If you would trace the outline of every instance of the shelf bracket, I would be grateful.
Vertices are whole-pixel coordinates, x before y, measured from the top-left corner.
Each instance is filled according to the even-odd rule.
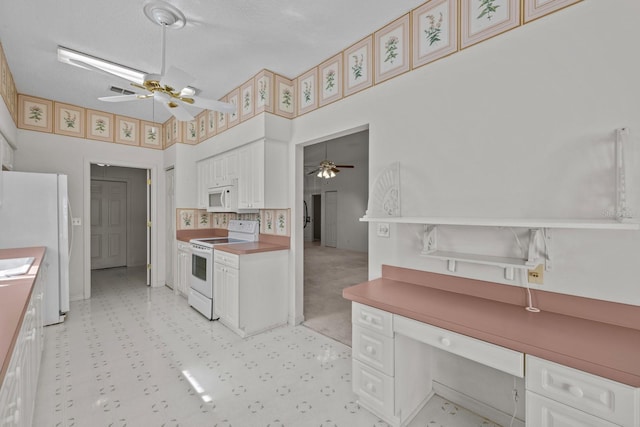
[[[626,178],[625,163],[624,150],[629,132],[628,128],[621,128],[616,129],[615,150],[615,166],[616,182],[615,180],[616,199],[615,216],[618,221],[623,222],[632,218],[633,217],[627,206],[626,193]]]
[[[551,257],[550,253],[551,245],[551,234],[549,229],[546,228],[542,229],[534,228],[530,230],[530,235],[528,252],[526,265],[534,269],[539,264],[542,258],[544,261],[546,271],[551,271]],[[541,245],[544,249],[544,251],[541,250]]]
[[[437,250],[437,226],[433,225],[429,225],[425,224],[423,233],[422,238],[422,246],[423,244],[422,252],[423,256],[433,252]]]

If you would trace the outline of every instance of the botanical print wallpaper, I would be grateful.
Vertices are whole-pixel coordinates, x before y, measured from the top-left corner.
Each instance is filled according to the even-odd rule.
[[[176,143],[197,144],[263,112],[268,112],[292,119],[422,66],[470,47],[483,41],[577,3],[582,0],[430,0],[406,14],[394,20],[299,76],[291,79],[264,69],[219,100],[235,104],[237,108],[234,113],[220,113],[208,110],[202,111],[193,122],[181,122],[172,117],[162,124],[154,124],[136,119],[59,103],[54,101],[16,93],[15,84],[0,44],[0,94],[19,128],[43,132],[50,132],[108,142],[114,142],[154,149],[164,149]]]

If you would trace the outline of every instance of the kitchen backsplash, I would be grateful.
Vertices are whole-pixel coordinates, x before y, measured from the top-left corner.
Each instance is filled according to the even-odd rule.
[[[210,213],[203,209],[183,208],[176,209],[176,230],[208,229],[218,228],[219,229],[227,229],[230,220],[240,219],[241,220],[258,220],[260,223],[260,233],[284,236],[290,236],[290,209],[272,209],[260,210],[259,213]]]

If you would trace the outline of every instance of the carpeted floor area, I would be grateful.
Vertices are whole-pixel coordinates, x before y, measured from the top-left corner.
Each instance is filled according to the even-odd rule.
[[[304,262],[304,325],[320,333],[345,344],[351,346],[351,302],[342,297],[342,289],[366,281],[368,277],[368,253],[320,246],[309,241],[305,245]]]

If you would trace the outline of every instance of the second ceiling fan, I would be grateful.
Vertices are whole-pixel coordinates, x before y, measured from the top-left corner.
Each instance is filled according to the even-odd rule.
[[[307,175],[315,175],[320,178],[328,179],[336,176],[336,174],[340,172],[340,168],[354,168],[354,165],[341,164],[337,164],[332,161],[327,159],[327,145],[325,142],[325,159],[320,162],[318,166],[312,166],[315,168],[313,170],[307,173]]]

